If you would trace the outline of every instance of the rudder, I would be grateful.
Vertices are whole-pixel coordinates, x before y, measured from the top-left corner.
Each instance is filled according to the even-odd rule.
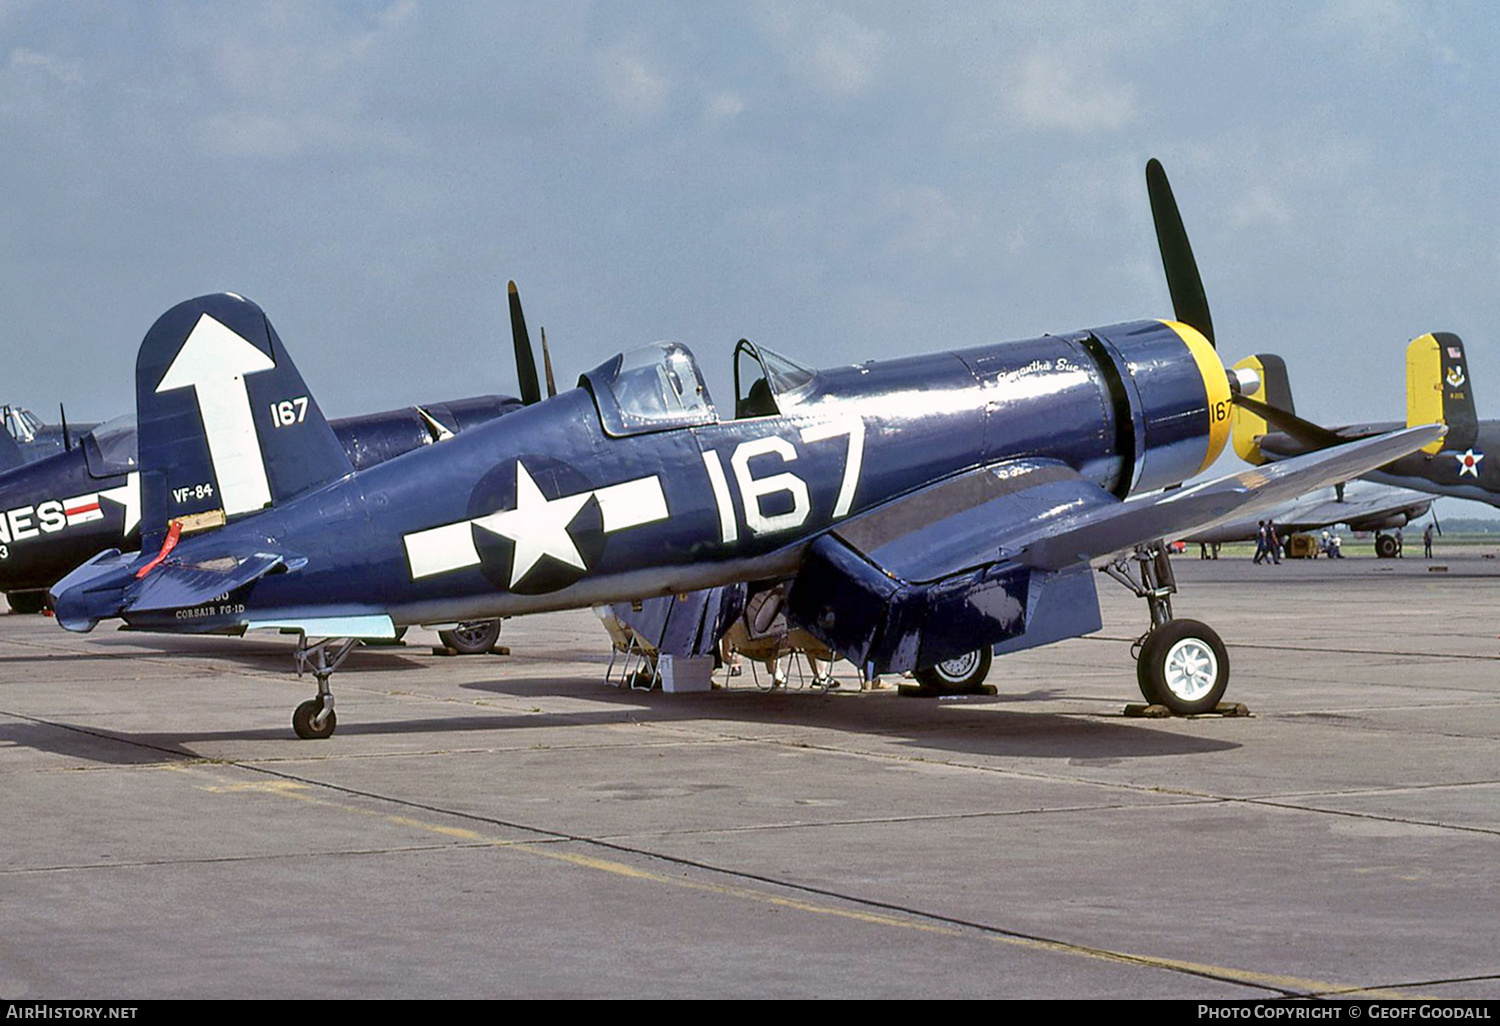
[[[1422,451],[1434,454],[1443,448],[1461,450],[1472,448],[1477,437],[1478,424],[1463,344],[1459,337],[1449,332],[1427,333],[1412,340],[1407,349],[1407,426],[1412,427],[1434,423],[1447,424],[1448,432],[1446,439],[1427,445]]]
[[[256,304],[233,294],[214,294],[183,302],[157,319],[141,345],[136,367],[142,500],[143,551],[160,546],[171,520],[182,521],[184,531],[204,530],[273,505],[352,472],[350,462],[263,311]]]

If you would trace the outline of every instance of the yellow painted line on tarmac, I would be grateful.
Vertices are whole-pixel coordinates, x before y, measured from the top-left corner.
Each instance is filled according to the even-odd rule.
[[[216,794],[264,794],[378,819],[392,825],[425,832],[480,846],[504,848],[624,878],[741,899],[771,906],[934,935],[957,937],[978,933],[993,942],[1024,949],[1193,974],[1279,990],[1388,999],[1419,999],[1423,996],[1402,991],[1367,989],[1318,980],[1103,949],[1062,942],[990,933],[977,928],[964,928],[917,921],[907,916],[847,909],[756,889],[682,878],[644,869],[615,860],[552,849],[564,840],[507,840],[469,829],[369,809],[317,796],[309,785],[293,781],[277,781],[200,785],[201,789]]]

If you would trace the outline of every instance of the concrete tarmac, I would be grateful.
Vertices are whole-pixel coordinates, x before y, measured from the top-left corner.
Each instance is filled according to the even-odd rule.
[[[1233,669],[1228,699],[1249,705],[1249,718],[1133,719],[1121,712],[1139,697],[1129,648],[1148,620],[1144,604],[1102,576],[1103,632],[996,661],[994,698],[915,699],[861,690],[846,663],[839,692],[761,689],[749,675],[706,695],[644,693],[604,686],[607,637],[588,611],[509,620],[502,638],[513,654],[454,658],[431,655],[432,635],[413,631],[405,648],[359,650],[333,679],[340,725],[329,741],[296,740],[288,718],[315,686],[292,675],[292,638],[194,639],[120,633],[65,634],[47,617],[0,616],[0,997],[15,999],[553,997],[1079,997],[1083,998],[1500,997],[1500,562],[1465,554],[1454,558],[1293,562],[1277,567],[1179,557],[1176,614],[1212,623],[1228,642]]]

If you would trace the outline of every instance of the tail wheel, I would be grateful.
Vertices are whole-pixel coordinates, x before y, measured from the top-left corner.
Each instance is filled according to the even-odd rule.
[[[1206,713],[1217,707],[1227,687],[1230,671],[1227,650],[1217,633],[1203,623],[1188,619],[1174,619],[1153,630],[1142,644],[1137,665],[1138,680],[1142,693],[1149,703],[1162,705],[1179,715]]]
[[[292,722],[294,730],[298,737],[305,740],[312,739],[325,739],[331,736],[336,728],[336,715],[331,709],[321,725],[315,722],[318,715],[323,709],[322,699],[311,699],[298,705],[294,711]]]
[[[915,670],[914,675],[918,682],[930,690],[954,693],[964,692],[974,689],[984,681],[990,672],[993,656],[990,648],[984,647],[932,666]]]
[[[461,654],[482,654],[490,651],[498,640],[501,629],[501,619],[465,623],[453,630],[439,631],[439,637],[443,644]]]

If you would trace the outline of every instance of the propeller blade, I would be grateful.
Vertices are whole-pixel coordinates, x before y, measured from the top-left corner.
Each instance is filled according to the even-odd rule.
[[[540,329],[543,356],[545,377],[547,389],[547,394],[549,398],[557,394],[552,365],[544,325]]]
[[[1344,444],[1355,439],[1344,436],[1286,411],[1239,394],[1233,394],[1232,402],[1258,415],[1268,423],[1303,444],[1315,449],[1322,449]]]
[[[523,404],[530,405],[540,401],[541,396],[537,378],[534,356],[524,318],[516,284],[512,279],[508,284],[509,303],[519,385]]]
[[[1165,172],[1160,162],[1153,157],[1146,166],[1148,191],[1162,260],[1177,320],[1198,330],[1212,344],[1216,345],[1209,308],[1202,282],[1178,208]]]

